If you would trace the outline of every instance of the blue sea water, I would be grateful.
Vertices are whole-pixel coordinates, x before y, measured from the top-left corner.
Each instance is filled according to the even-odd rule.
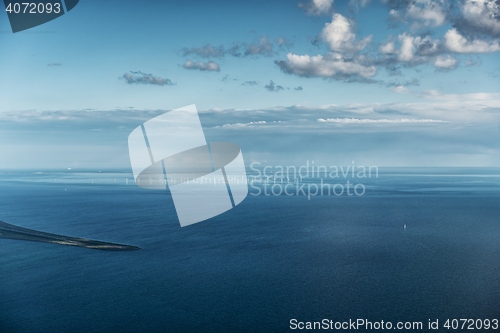
[[[130,252],[109,252],[41,243],[0,239],[0,332],[288,332],[292,317],[302,321],[316,321],[325,318],[340,321],[362,318],[374,321],[421,321],[426,325],[429,319],[468,318],[500,318],[500,169],[381,169],[378,178],[365,179],[366,193],[362,196],[287,196],[250,195],[237,207],[208,221],[180,228],[169,192],[145,190],[133,185],[132,176],[125,171],[33,171],[0,173],[0,221],[47,232],[140,246],[142,250]],[[307,179],[312,184],[319,179]]]

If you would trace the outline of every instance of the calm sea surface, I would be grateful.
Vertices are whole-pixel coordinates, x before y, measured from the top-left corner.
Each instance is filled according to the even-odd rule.
[[[130,173],[115,171],[52,171],[0,172],[0,221],[48,232],[139,246],[142,250],[131,252],[109,252],[41,243],[0,239],[0,332],[287,332],[292,318],[302,321],[316,321],[325,318],[340,321],[362,318],[374,321],[422,321],[426,326],[428,319],[467,318],[500,318],[500,169],[381,169],[377,178],[350,180],[365,185],[366,192],[363,196],[325,195],[308,198],[303,195],[255,195],[257,188],[264,189],[262,182],[250,190],[250,195],[237,207],[208,221],[181,228],[169,192],[144,190],[134,185]],[[318,184],[318,177],[302,180],[308,184]],[[334,183],[345,183],[346,179],[328,179]]]

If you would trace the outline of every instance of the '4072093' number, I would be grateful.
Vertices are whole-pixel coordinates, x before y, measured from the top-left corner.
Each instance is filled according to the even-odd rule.
[[[13,13],[17,14],[21,13],[38,14],[48,13],[47,14],[53,13],[57,14],[61,12],[61,3],[28,3],[24,2],[22,3],[9,3],[6,8],[6,10],[9,14]]]
[[[449,330],[459,330],[457,329],[464,330],[490,330],[488,329],[497,330],[499,327],[499,320],[497,319],[451,319],[447,319],[443,327]]]

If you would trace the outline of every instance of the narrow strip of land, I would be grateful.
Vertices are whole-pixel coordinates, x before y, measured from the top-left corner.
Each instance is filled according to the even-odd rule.
[[[139,247],[105,242],[87,239],[47,233],[35,230],[20,227],[0,221],[0,238],[41,242],[81,247],[100,250],[115,251],[125,251],[138,250],[141,248]]]

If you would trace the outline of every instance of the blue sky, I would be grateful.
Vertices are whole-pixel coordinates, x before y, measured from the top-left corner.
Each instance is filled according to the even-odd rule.
[[[62,17],[35,28],[14,34],[10,30],[6,14],[0,14],[0,152],[3,157],[0,168],[128,167],[126,139],[131,130],[150,117],[185,105],[196,104],[209,140],[223,139],[240,144],[248,161],[295,164],[315,159],[327,164],[350,164],[352,160],[366,165],[411,166],[500,166],[499,132],[500,124],[500,11],[497,1],[462,0],[366,1],[296,0],[270,1],[112,1],[81,0],[77,7]]]

